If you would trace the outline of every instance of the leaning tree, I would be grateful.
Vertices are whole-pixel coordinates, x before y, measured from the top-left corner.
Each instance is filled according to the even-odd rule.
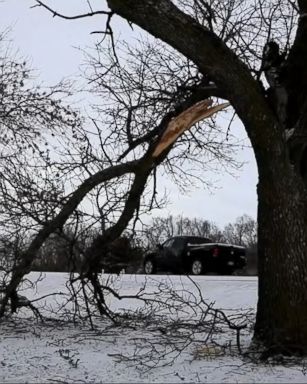
[[[218,96],[229,101],[243,123],[252,145],[258,167],[259,179],[257,190],[258,194],[258,246],[259,268],[259,297],[254,339],[264,345],[270,352],[297,353],[307,353],[307,199],[306,189],[307,71],[306,65],[307,51],[307,0],[244,0],[176,0],[106,0],[110,9],[89,12],[72,18],[91,16],[98,14],[107,16],[106,33],[112,36],[112,15],[118,14],[130,23],[137,25],[168,44],[194,63],[208,81],[207,86],[208,95]],[[35,0],[38,5],[49,7],[41,1]]]
[[[89,66],[85,72],[90,88],[91,101],[95,93],[100,98],[89,119],[82,119],[76,111],[66,106],[62,100],[66,93],[71,91],[60,85],[50,89],[33,86],[26,64],[7,58],[0,48],[0,83],[3,91],[0,112],[0,125],[2,135],[0,139],[0,227],[6,241],[14,246],[7,256],[14,261],[5,267],[4,294],[0,302],[0,318],[4,315],[9,303],[14,313],[24,303],[18,294],[18,288],[24,277],[33,267],[43,246],[47,247],[57,235],[72,244],[71,250],[83,256],[79,280],[93,292],[95,303],[101,315],[106,315],[103,293],[99,281],[99,265],[101,257],[108,254],[111,243],[121,235],[131,221],[133,227],[142,212],[158,207],[157,185],[159,178],[157,167],[161,164],[169,174],[178,173],[178,164],[194,162],[194,155],[206,150],[209,156],[196,157],[194,164],[203,171],[214,164],[236,166],[233,156],[234,143],[228,134],[227,140],[217,124],[196,124],[226,107],[228,103],[212,105],[196,67],[178,57],[169,65],[170,53],[152,44],[145,43],[139,51],[131,50],[126,46],[122,56],[124,65],[120,64],[120,48],[115,53],[112,47],[103,51],[98,47],[94,54],[88,56]],[[81,226],[94,227],[99,224],[102,229],[86,252],[80,248],[76,236]],[[163,75],[157,75],[157,67]],[[192,87],[187,93],[185,87]]]

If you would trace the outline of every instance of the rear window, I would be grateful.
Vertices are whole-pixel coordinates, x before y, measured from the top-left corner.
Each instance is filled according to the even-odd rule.
[[[188,243],[191,244],[199,244],[208,243],[212,243],[212,241],[211,240],[207,238],[193,237],[189,237],[187,240]]]

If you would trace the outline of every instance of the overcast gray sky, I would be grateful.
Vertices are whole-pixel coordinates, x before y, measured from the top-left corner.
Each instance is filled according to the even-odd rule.
[[[19,50],[20,54],[26,57],[32,66],[36,69],[40,79],[49,84],[55,83],[65,77],[77,75],[82,59],[82,53],[74,47],[89,47],[98,39],[97,35],[90,35],[90,32],[104,29],[104,19],[99,17],[73,21],[68,21],[53,17],[45,10],[41,8],[29,8],[34,4],[34,0],[1,0],[0,5],[0,31],[11,26],[11,36],[15,48]],[[206,190],[202,187],[193,190],[185,196],[175,187],[171,185],[170,204],[164,211],[155,212],[156,215],[181,214],[191,217],[197,217],[213,221],[222,226],[233,221],[239,216],[245,213],[256,218],[257,200],[256,192],[257,172],[253,153],[249,148],[239,153],[238,159],[245,162],[243,169],[237,173],[235,178],[227,174],[211,175],[211,180],[219,180],[216,184],[217,189],[210,191]],[[46,3],[65,14],[76,14],[88,9],[86,0],[47,0]],[[116,19],[113,27],[119,31],[124,38],[133,33],[127,23]],[[234,128],[238,136],[246,137],[244,130],[238,122]],[[104,0],[91,0],[91,4],[98,9],[104,7]],[[140,33],[136,28],[135,33]]]

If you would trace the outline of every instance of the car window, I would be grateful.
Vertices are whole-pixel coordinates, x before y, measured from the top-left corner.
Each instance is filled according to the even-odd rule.
[[[185,250],[184,249],[186,243],[186,239],[180,238],[175,238],[174,241],[172,248],[172,251],[174,255],[179,257],[179,256],[183,254],[181,253]]]
[[[178,238],[174,239],[174,241],[173,246],[174,250],[181,252],[182,251],[184,247],[186,242],[185,239],[179,238]]]
[[[200,244],[209,243],[213,242],[211,240],[207,238],[191,237],[189,238],[188,239],[188,243],[191,244]]]
[[[170,246],[171,248],[174,242],[174,239],[172,239],[174,238],[170,239],[166,241],[163,243],[163,247],[169,248]]]

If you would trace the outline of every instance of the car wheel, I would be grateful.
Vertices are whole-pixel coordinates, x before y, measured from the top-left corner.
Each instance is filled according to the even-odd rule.
[[[204,267],[203,262],[199,259],[194,259],[191,265],[191,274],[196,275],[201,275],[203,273]]]
[[[145,274],[154,274],[156,271],[156,266],[154,261],[152,260],[154,259],[147,259],[146,261],[145,259],[144,266],[144,270]]]

